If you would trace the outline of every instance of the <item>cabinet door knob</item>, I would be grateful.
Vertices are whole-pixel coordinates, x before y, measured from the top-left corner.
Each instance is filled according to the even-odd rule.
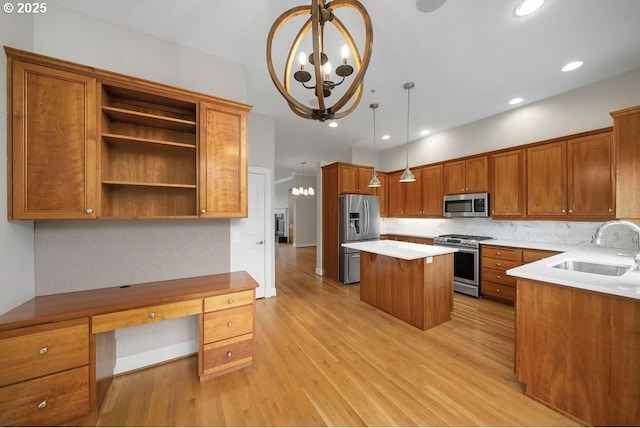
[[[570,208],[569,213],[573,213],[573,210],[571,209]]]
[[[38,409],[42,409],[46,408],[47,404],[47,401],[45,400],[41,402],[38,405]]]
[[[45,355],[48,351],[48,347],[43,347],[39,350],[39,354],[41,355]]]
[[[231,298],[229,298],[228,301],[229,304],[232,304],[233,303],[233,299]]]
[[[611,212],[613,211],[612,208],[609,208],[608,211]]]
[[[497,275],[497,279],[501,279],[501,275]]]
[[[202,209],[201,212],[201,214],[206,214],[207,210],[206,212],[206,209]]]
[[[501,263],[496,263],[496,266],[501,266]]]
[[[496,290],[499,294],[500,290],[498,287]]]
[[[93,209],[92,208],[88,208],[85,210],[87,214],[91,214],[93,213]]]
[[[232,356],[232,352],[230,351],[228,351],[226,355],[227,355],[228,358],[231,358]]]
[[[498,251],[497,253],[496,251],[496,255],[500,255],[502,254]]]
[[[232,321],[229,321],[227,324],[228,327],[232,327],[233,323],[232,325]]]
[[[148,316],[151,320],[152,319],[156,317],[156,314],[153,312],[152,312],[148,314]]]
[[[567,211],[564,209],[562,209],[561,212],[564,213]]]

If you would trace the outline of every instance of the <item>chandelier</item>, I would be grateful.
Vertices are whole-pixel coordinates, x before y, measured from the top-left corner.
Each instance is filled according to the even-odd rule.
[[[357,106],[362,95],[363,79],[371,57],[373,32],[370,17],[362,4],[356,0],[336,0],[327,3],[323,0],[311,0],[311,6],[300,6],[287,10],[276,19],[269,33],[267,43],[267,64],[271,79],[280,93],[286,100],[291,110],[300,117],[322,121],[329,119],[339,119],[351,113]],[[293,18],[305,14],[311,14],[309,18],[298,32],[288,52],[284,74],[284,84],[279,80],[273,65],[272,54],[273,38],[282,25]],[[326,23],[332,23],[346,43],[342,48],[342,62],[335,70],[337,81],[331,80],[331,66],[324,48],[324,32]],[[361,56],[353,37],[338,17],[334,16],[334,11],[343,7],[355,9],[362,16],[365,32],[364,52]],[[314,91],[316,106],[311,107],[297,100],[292,94],[291,76],[303,87]],[[354,66],[356,74],[342,96],[333,104],[329,105],[326,99],[332,95],[332,91],[354,73]],[[313,50],[309,56],[298,50],[309,30],[311,30]],[[295,56],[298,56],[300,69],[292,73]],[[354,65],[347,64],[349,53],[353,55]],[[313,75],[305,69],[307,59],[311,66]],[[347,109],[341,110],[351,101]]]
[[[312,197],[316,194],[312,186],[310,186],[307,188],[304,187],[304,179],[305,177],[304,170],[306,162],[301,162],[303,171],[302,174],[302,186],[300,187],[293,187],[291,191],[291,194],[296,197],[306,197],[304,198]]]

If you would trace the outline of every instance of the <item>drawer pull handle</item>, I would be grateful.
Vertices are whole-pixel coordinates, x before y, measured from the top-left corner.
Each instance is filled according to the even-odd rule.
[[[233,323],[232,325],[232,321],[229,321],[227,324],[228,327],[232,327]]]
[[[230,351],[228,351],[226,355],[227,355],[228,358],[231,358],[232,356],[232,352]]]
[[[156,316],[157,315],[153,312],[149,313],[148,317],[151,319],[155,318]]]
[[[228,299],[228,304],[232,304],[233,303],[233,299],[231,298]]]
[[[500,256],[498,255],[500,255],[502,254],[498,251],[497,250],[496,255]]]
[[[501,266],[501,263],[496,263],[496,266]]]
[[[38,409],[42,409],[46,408],[47,404],[47,401],[45,400],[41,402],[38,405]]]
[[[501,279],[501,275],[497,275],[497,279]]]
[[[40,349],[39,352],[40,355],[45,355],[48,351],[48,347],[44,347]]]
[[[500,290],[498,287],[496,290],[499,294]]]

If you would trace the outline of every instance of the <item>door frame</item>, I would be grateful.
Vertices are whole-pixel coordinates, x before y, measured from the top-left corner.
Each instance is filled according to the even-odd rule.
[[[265,298],[276,296],[275,273],[275,254],[274,250],[275,242],[275,224],[273,206],[274,189],[273,176],[273,170],[269,168],[248,166],[248,174],[264,175],[265,179],[265,218],[264,229],[265,243],[264,247],[265,255]],[[230,261],[240,259],[242,256],[241,252],[232,244],[230,239],[229,247],[230,255]],[[255,201],[248,200],[248,204],[255,203]]]

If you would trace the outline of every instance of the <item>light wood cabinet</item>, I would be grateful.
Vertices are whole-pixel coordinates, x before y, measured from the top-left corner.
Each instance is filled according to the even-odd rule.
[[[490,204],[492,217],[521,217],[526,215],[526,151],[522,149],[498,153],[490,155]]]
[[[255,290],[257,283],[245,272],[226,273],[132,285],[128,287],[113,287],[36,297],[0,316],[0,425],[57,425],[95,410],[102,405],[112,379],[116,362],[115,329],[186,316],[198,316],[198,374],[201,381],[253,364],[254,351],[253,338],[255,327]]]
[[[443,213],[443,165],[441,164],[421,168],[422,180],[422,203],[421,214],[426,217],[442,217]]]
[[[640,175],[640,105],[610,113],[614,120],[613,131],[616,165],[615,217],[619,219],[626,219],[636,221],[640,220]]]
[[[374,188],[368,187],[373,171],[373,167],[361,166],[340,163],[338,164],[339,182],[339,194],[360,194],[371,195],[375,194]]]
[[[96,218],[96,78],[67,71],[54,69],[8,57],[9,101],[8,180],[8,219],[73,219]]]
[[[223,106],[208,102],[201,102],[200,107],[200,198],[200,217],[247,217],[247,204],[248,156],[247,151],[246,120],[247,110]]]
[[[444,163],[444,190],[445,194],[456,194],[465,193],[486,192],[488,189],[488,156],[477,156],[468,159]]]
[[[613,198],[615,182],[614,173],[613,149],[610,132],[606,132],[567,140],[538,145],[527,149],[527,214],[531,217],[568,217],[599,220],[606,220],[614,217],[614,202]]]
[[[423,209],[423,173],[422,168],[413,168],[412,171],[416,179],[414,182],[399,182],[403,171],[389,173],[389,196],[388,200],[389,208],[389,217],[414,217],[422,215]]]
[[[388,217],[388,193],[389,185],[388,174],[383,172],[378,171],[377,174],[379,180],[382,186],[373,189],[373,194],[379,197],[380,211],[380,217]]]
[[[249,106],[190,91],[5,47],[9,66],[9,110],[12,116],[9,128],[9,169],[8,219],[67,219],[90,218],[120,219],[145,218],[247,217],[247,138],[246,123]]]
[[[506,271],[522,264],[522,250],[518,248],[513,248],[483,245],[481,249],[481,296],[513,304],[516,297],[516,278],[506,274]]]
[[[101,149],[100,155],[101,185],[98,216],[102,218],[152,218],[196,216],[196,168],[197,156],[196,133],[197,127],[195,102],[184,101],[113,84],[100,84],[100,121]]]
[[[251,365],[253,361],[253,338],[255,311],[254,304],[254,290],[249,290],[205,299],[205,312],[203,316],[202,339],[202,352],[199,360],[201,381],[214,376]]]
[[[90,407],[89,378],[89,340],[88,321],[86,317],[75,320],[56,322],[0,332],[0,347],[3,351],[0,356],[0,425],[51,425],[87,413]]]
[[[532,147],[527,149],[527,215],[532,216],[565,216],[567,212],[567,200],[566,173],[567,169],[566,150],[566,141],[561,141]]]
[[[640,426],[640,385],[640,300],[518,278],[515,318],[515,365],[517,380],[525,384],[527,395],[567,415],[587,426]]]

